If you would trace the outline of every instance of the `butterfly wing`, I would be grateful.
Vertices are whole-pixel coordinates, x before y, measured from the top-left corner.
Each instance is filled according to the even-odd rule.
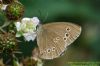
[[[51,59],[59,57],[65,50],[68,45],[69,45],[76,40],[76,38],[80,35],[81,31],[81,27],[75,24],[66,22],[53,22],[55,23],[51,23],[45,24],[39,27],[38,31],[37,32],[37,43],[39,48],[40,54],[40,58],[45,59]]]

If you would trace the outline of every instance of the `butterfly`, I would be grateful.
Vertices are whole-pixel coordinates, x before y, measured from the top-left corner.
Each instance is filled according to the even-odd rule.
[[[37,29],[37,43],[39,51],[39,57],[43,59],[52,59],[60,57],[62,53],[66,50],[67,47],[71,44],[78,38],[81,33],[81,26],[68,22],[55,22],[51,23],[48,23],[43,25],[39,25],[39,27]]]

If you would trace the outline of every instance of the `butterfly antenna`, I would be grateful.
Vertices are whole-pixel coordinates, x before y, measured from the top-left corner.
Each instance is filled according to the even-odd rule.
[[[48,12],[47,12],[45,17],[44,18],[43,22],[45,22],[46,21],[48,16]]]
[[[38,10],[40,18],[39,19],[41,20],[40,25],[42,21],[42,14],[40,10]]]

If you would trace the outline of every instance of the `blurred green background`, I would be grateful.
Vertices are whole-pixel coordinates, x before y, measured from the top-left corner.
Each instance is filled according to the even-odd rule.
[[[61,21],[70,22],[78,24],[82,26],[82,33],[78,39],[72,44],[70,45],[65,53],[62,57],[52,60],[45,61],[45,62],[44,66],[66,66],[67,64],[67,62],[72,62],[76,61],[74,62],[82,61],[80,62],[87,61],[100,61],[100,43],[99,39],[100,39],[99,35],[100,33],[100,28],[99,30],[100,26],[100,0],[20,0],[20,1],[25,7],[25,12],[24,17],[32,17],[36,16],[40,19],[42,24],[53,22],[57,22]],[[34,45],[37,43],[35,41],[34,44],[32,42],[32,45]]]
[[[99,42],[100,36],[99,38],[100,30],[100,0],[18,0],[25,6],[25,10],[24,17],[30,17],[30,18],[35,16],[39,18],[42,24],[53,22],[58,22],[62,21],[75,23],[80,25],[81,27],[82,25],[82,33],[78,39],[72,44],[70,45],[64,55],[56,59],[52,60],[46,60],[44,66],[66,66],[67,64],[67,62],[75,62],[73,61],[77,62],[90,61],[100,61],[100,40]],[[35,44],[36,46],[36,40],[34,43],[32,42],[26,44],[23,42],[20,47],[21,49],[24,53],[24,55],[31,55],[31,51],[33,48]]]

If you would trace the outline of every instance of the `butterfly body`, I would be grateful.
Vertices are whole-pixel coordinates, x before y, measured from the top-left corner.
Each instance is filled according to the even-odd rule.
[[[78,38],[81,32],[81,27],[75,24],[67,22],[53,22],[55,23],[50,23],[39,26],[39,28],[37,30],[37,42],[39,49],[39,57],[43,59],[53,59],[58,57],[66,50],[67,46],[68,46],[77,39],[77,36]]]

